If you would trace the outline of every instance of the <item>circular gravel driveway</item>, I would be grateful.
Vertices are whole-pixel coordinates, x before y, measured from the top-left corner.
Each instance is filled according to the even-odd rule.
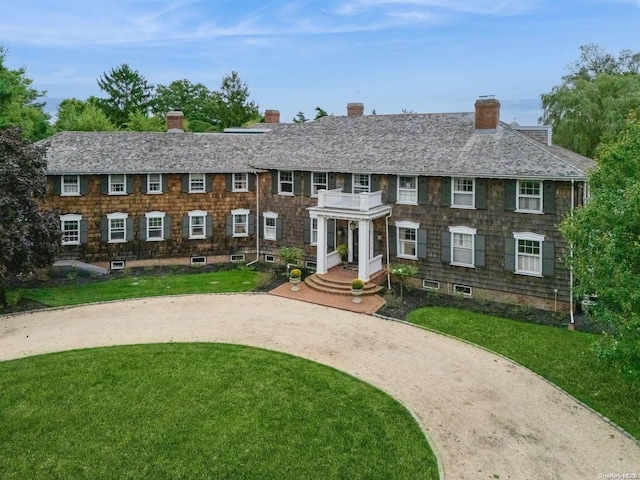
[[[459,341],[406,324],[270,295],[238,294],[234,295],[202,295],[152,298],[57,309],[0,317],[0,360],[72,349],[113,345],[168,342],[222,342],[248,345],[289,353],[337,368],[384,390],[406,406],[418,420],[439,458],[446,479],[575,479],[626,478],[607,476],[613,474],[635,474],[640,479],[640,445],[570,397],[529,371],[501,357]]]

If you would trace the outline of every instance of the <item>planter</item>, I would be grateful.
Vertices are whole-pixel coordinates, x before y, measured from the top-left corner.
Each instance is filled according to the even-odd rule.
[[[301,280],[301,278],[299,277],[290,277],[290,279],[289,280],[292,285],[291,291],[299,291],[300,289],[299,284]]]
[[[352,287],[351,292],[351,293],[353,296],[354,297],[352,301],[354,303],[361,303],[362,301],[361,297],[363,290],[361,289],[353,289]]]

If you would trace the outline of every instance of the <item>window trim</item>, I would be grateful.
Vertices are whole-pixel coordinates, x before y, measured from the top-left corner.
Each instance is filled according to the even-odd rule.
[[[200,210],[195,210],[187,212],[189,220],[189,235],[188,239],[206,239],[207,225],[207,212]],[[204,218],[203,219],[202,228],[202,234],[194,235],[193,232],[193,218],[200,217]]]
[[[399,204],[418,205],[418,176],[402,175],[398,175],[397,180],[396,203]],[[414,188],[410,189],[401,187],[401,178],[409,178],[413,179],[414,183]],[[415,200],[400,200],[401,196],[401,192],[413,192]]]
[[[249,219],[250,209],[236,209],[231,211],[232,221],[232,237],[238,238],[247,237],[249,236]],[[245,233],[236,233],[236,227],[244,224],[245,228]],[[245,223],[236,222],[236,217],[241,215],[245,215]]]
[[[418,260],[418,231],[420,227],[420,224],[415,222],[409,221],[395,221],[396,233],[396,257],[413,260]],[[401,239],[400,234],[402,229],[408,230],[412,229],[415,233],[415,239],[413,240],[415,255],[408,255],[401,252],[401,245],[408,242],[411,242],[411,240]]]
[[[107,219],[108,237],[108,243],[127,243],[127,221],[129,216],[127,213],[119,212],[114,212],[106,215]],[[123,239],[113,239],[113,233],[112,220],[123,220],[123,229],[122,227]]]
[[[80,245],[81,243],[80,239],[81,231],[81,222],[83,218],[82,215],[74,214],[67,214],[63,215],[60,215],[61,239],[61,245],[65,246],[70,245]],[[65,222],[73,222],[73,221],[77,222],[77,241],[65,241],[64,238],[65,231],[64,226]]]
[[[311,192],[310,196],[313,198],[318,197],[319,193],[318,194],[319,190],[328,190],[329,180],[329,176],[328,172],[311,172]],[[324,175],[325,177],[324,182],[317,181],[316,176],[318,175]]]
[[[165,231],[164,232],[165,224],[165,212],[154,211],[145,213],[146,235],[145,240],[150,242],[157,241],[164,241]],[[149,224],[151,219],[156,219],[161,218],[161,224],[159,228],[161,236],[152,238],[149,236],[150,226]],[[154,231],[158,229],[157,227],[154,227]]]
[[[293,196],[295,195],[295,176],[293,170],[278,170],[278,195]],[[292,176],[290,180],[282,180],[282,173],[288,173]],[[282,189],[283,184],[291,184],[291,191],[286,191]]]
[[[475,268],[475,237],[477,233],[477,229],[472,228],[464,226],[449,226],[450,238],[450,265],[466,267],[471,268]],[[466,263],[454,261],[454,251],[456,247],[454,240],[456,234],[459,235],[471,235],[471,263]],[[466,248],[464,247],[457,247],[460,248]]]
[[[80,185],[80,175],[60,175],[60,196],[81,196]],[[75,184],[77,191],[75,192],[65,192],[65,178],[69,177],[75,177]]]
[[[127,174],[109,174],[108,179],[108,195],[127,195]],[[118,183],[112,181],[112,177],[117,176],[122,175],[122,182],[116,182]],[[118,185],[121,183],[122,185],[122,190],[113,190],[114,185]]]
[[[159,173],[150,173],[146,175],[147,184],[146,193],[149,194],[162,194],[163,192],[163,175]],[[158,182],[153,182],[151,181],[151,177],[152,175],[156,175],[160,178],[158,178]],[[151,187],[152,183],[155,184],[157,183],[159,188],[156,190],[152,190]]]
[[[516,185],[516,212],[525,213],[539,214],[543,214],[544,206],[543,200],[544,190],[543,182],[540,180],[517,180]],[[521,183],[525,182],[537,183],[539,191],[539,195],[521,195]],[[525,209],[520,207],[521,197],[526,198],[539,198],[539,209],[535,210]]]
[[[515,267],[514,274],[539,277],[543,277],[543,243],[545,240],[545,236],[533,233],[534,232],[514,232],[513,236],[515,243]],[[538,242],[539,253],[537,255],[539,267],[539,271],[532,271],[519,269],[519,258],[521,254],[519,250],[519,241],[533,241]],[[521,253],[529,257],[533,257],[533,254]]]
[[[232,173],[231,183],[232,185],[232,192],[249,192],[249,174],[245,172],[244,173],[240,172],[241,173]],[[236,182],[244,184],[244,187],[240,188],[236,188]],[[244,176],[244,180],[238,180],[236,176]]]
[[[188,193],[193,194],[206,193],[206,187],[207,177],[205,173],[189,173],[189,176]],[[193,188],[193,184],[194,178],[192,177],[196,175],[200,176],[202,176],[202,189],[195,189]]]
[[[277,240],[278,235],[277,232],[277,224],[278,214],[273,212],[263,212],[263,239],[268,240]],[[268,226],[267,224],[267,220],[274,220],[274,226]],[[269,229],[273,229],[273,236],[267,236]],[[235,216],[234,218],[234,233],[235,231]]]
[[[367,193],[371,193],[371,174],[359,173],[352,173],[352,194]],[[360,176],[366,176],[367,180],[366,190],[361,188],[364,185],[360,183],[356,183],[356,178]],[[359,189],[359,191],[356,191],[357,186]]]
[[[471,209],[475,209],[476,201],[476,179],[472,177],[452,177],[451,182],[451,208]],[[459,181],[464,181],[466,180],[471,180],[472,191],[468,192],[456,189],[456,183]],[[462,195],[471,195],[471,205],[459,204],[455,202],[455,194]]]

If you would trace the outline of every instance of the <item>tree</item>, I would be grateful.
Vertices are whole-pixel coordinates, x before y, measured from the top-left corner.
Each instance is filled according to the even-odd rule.
[[[250,93],[247,84],[242,82],[237,72],[233,71],[232,73],[223,77],[222,83],[219,91],[214,93],[216,128],[220,131],[230,127],[239,127],[250,122],[260,122],[260,116],[257,104],[249,100]]]
[[[591,199],[585,206],[578,210],[562,224],[561,230],[573,246],[573,256],[569,259],[576,276],[576,292],[580,299],[587,295],[595,299],[595,304],[589,308],[588,313],[591,318],[609,325],[612,331],[604,336],[597,349],[599,356],[616,364],[622,371],[640,381],[640,139],[640,119],[633,114],[621,133],[614,139],[602,144],[597,153],[598,166],[590,176]]]
[[[193,84],[187,79],[172,81],[168,86],[158,85],[153,103],[153,112],[158,116],[163,117],[172,109],[180,109],[183,113],[186,120],[193,121],[204,122],[212,126],[215,122],[216,118],[215,103],[215,98],[212,92],[204,85],[200,83]]]
[[[318,106],[315,108],[316,114],[313,120],[317,120],[323,117],[328,116],[328,113],[324,110]]]
[[[165,123],[164,120],[156,116],[152,116],[150,117],[141,112],[131,112],[130,111],[128,121],[123,125],[127,131],[150,132],[159,132],[166,131]]]
[[[94,96],[85,102],[74,98],[63,100],[58,107],[57,118],[54,127],[56,131],[108,131],[117,130],[98,105]]]
[[[568,67],[570,72],[563,77],[563,84],[554,87],[550,93],[541,95],[543,114],[539,121],[553,126],[554,143],[586,156],[593,157],[598,145],[604,140],[615,137],[624,127],[626,118],[632,110],[640,108],[640,52],[622,51],[617,58],[605,52],[595,44],[581,46],[581,55],[579,60]]]
[[[299,111],[296,116],[296,117],[293,118],[293,123],[299,124],[306,123],[308,120],[302,111]]]
[[[0,216],[0,305],[6,305],[6,292],[7,282],[14,278],[31,273],[37,268],[50,265],[53,261],[60,242],[59,220],[53,212],[41,209],[46,194],[47,186],[45,173],[46,165],[44,150],[35,146],[23,139],[19,128],[11,127],[0,132]]]
[[[153,86],[136,70],[132,70],[127,63],[112,69],[97,80],[100,89],[107,94],[107,98],[100,99],[100,106],[111,122],[119,128],[128,121],[129,114],[137,111],[147,114],[152,106],[153,96]]]
[[[44,103],[40,103],[36,100],[46,94],[31,88],[32,80],[26,77],[24,67],[13,71],[5,66],[6,50],[0,45],[0,130],[13,126],[19,126],[26,139],[34,141],[45,138],[50,135],[49,116],[44,110]]]

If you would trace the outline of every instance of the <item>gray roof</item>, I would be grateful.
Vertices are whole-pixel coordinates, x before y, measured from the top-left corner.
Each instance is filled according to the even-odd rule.
[[[42,142],[49,145],[47,156],[49,173],[171,173],[202,172],[219,173],[274,169],[446,176],[453,175],[496,178],[584,179],[595,164],[592,160],[564,149],[539,142],[501,122],[495,131],[475,131],[474,126],[474,113],[415,114],[326,117],[303,124],[281,124],[266,134],[202,134],[180,133],[96,132],[64,132]]]

